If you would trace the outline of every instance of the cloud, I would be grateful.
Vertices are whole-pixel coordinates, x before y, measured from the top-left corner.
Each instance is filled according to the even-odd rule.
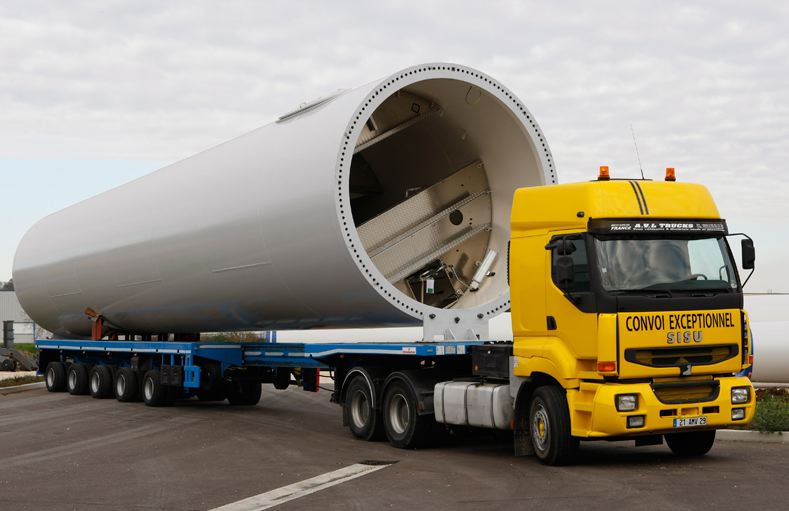
[[[787,6],[779,2],[580,2],[296,2],[63,2],[12,1],[0,3],[0,159],[108,159],[174,161],[264,124],[298,104],[338,88],[352,87],[423,61],[451,60],[477,67],[500,80],[524,100],[540,122],[551,145],[562,182],[591,178],[599,164],[610,164],[614,175],[633,176],[638,172],[630,125],[636,132],[641,158],[648,177],[660,178],[664,166],[677,166],[679,179],[703,182],[712,189],[725,216],[753,226],[785,217],[784,202],[789,193],[789,175],[783,168],[789,157],[789,46]]]

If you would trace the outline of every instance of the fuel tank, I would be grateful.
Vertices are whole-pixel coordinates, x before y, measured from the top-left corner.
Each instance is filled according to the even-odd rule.
[[[40,220],[24,235],[15,257],[13,277],[20,303],[34,321],[61,337],[89,337],[92,326],[84,311],[89,308],[104,316],[105,328],[132,333],[191,333],[211,331],[426,325],[426,331],[466,338],[490,318],[508,310],[507,257],[510,209],[515,188],[556,183],[554,164],[548,145],[534,117],[514,94],[487,74],[457,64],[433,63],[406,68],[383,79],[308,102],[263,127],[69,207]]]

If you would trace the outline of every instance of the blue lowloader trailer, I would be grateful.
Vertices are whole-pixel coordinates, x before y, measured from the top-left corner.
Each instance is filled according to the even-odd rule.
[[[387,343],[244,343],[108,340],[36,340],[39,353],[39,367],[49,391],[116,399],[122,402],[141,401],[150,406],[173,406],[180,400],[226,401],[235,406],[254,406],[260,401],[262,384],[271,384],[282,391],[292,385],[299,385],[303,390],[317,392],[320,387],[320,373],[328,371],[334,381],[330,400],[343,406],[343,422],[356,437],[369,440],[386,436],[395,447],[416,447],[428,441],[437,424],[434,418],[434,388],[439,382],[467,378],[472,380],[486,371],[475,362],[491,358],[473,356],[474,351],[497,349],[508,358],[512,344],[477,341]]]

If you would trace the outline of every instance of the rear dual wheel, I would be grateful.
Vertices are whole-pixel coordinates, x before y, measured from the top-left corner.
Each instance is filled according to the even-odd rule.
[[[67,370],[66,385],[68,392],[73,395],[85,395],[89,393],[89,370],[87,364],[75,363],[69,366]]]
[[[139,384],[139,380],[136,372],[129,368],[122,368],[117,371],[114,387],[114,393],[117,400],[121,402],[128,402],[137,401],[140,393]]]
[[[231,405],[238,406],[256,406],[260,400],[262,391],[262,387],[260,383],[256,381],[238,381],[234,380],[227,382],[225,392],[227,399]]]
[[[146,372],[143,378],[141,389],[143,402],[148,406],[156,407],[169,406],[173,406],[178,396],[180,387],[164,385],[161,382],[161,373],[157,370],[153,369]]]
[[[113,396],[113,376],[112,371],[108,366],[102,365],[96,365],[89,371],[89,391],[92,397],[99,399],[109,398]]]
[[[432,415],[421,415],[417,413],[418,402],[417,397],[412,389],[405,381],[399,379],[391,382],[387,387],[384,394],[382,414],[385,433],[391,445],[398,448],[417,448],[425,445],[435,430],[437,425]]]
[[[383,432],[381,413],[374,408],[374,393],[365,377],[360,374],[351,379],[346,389],[343,406],[344,421],[349,427],[352,434],[356,437],[368,441],[382,438]]]
[[[53,361],[47,365],[45,373],[45,381],[46,387],[49,392],[62,392],[66,390],[66,385],[67,371],[64,363],[57,361]]]

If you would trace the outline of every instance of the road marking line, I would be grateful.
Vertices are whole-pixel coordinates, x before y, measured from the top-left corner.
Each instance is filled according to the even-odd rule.
[[[281,504],[351,480],[390,466],[391,464],[370,465],[366,464],[355,464],[267,492],[216,508],[210,511],[256,511],[268,509]]]

